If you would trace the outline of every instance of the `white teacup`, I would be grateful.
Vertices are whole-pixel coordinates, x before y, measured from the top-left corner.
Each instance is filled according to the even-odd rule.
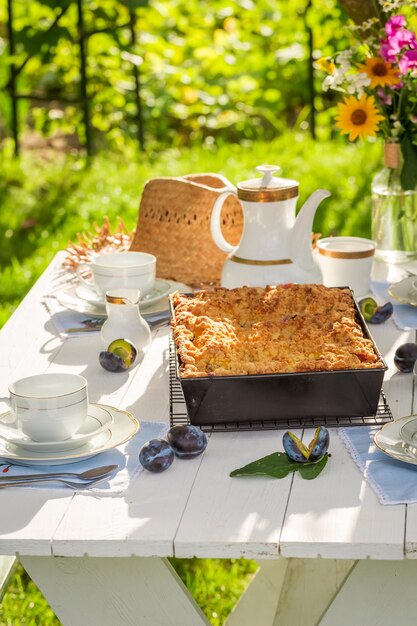
[[[96,255],[91,263],[83,263],[78,266],[77,273],[79,280],[90,288],[94,289],[100,296],[104,296],[107,291],[117,288],[124,288],[140,290],[142,295],[148,294],[153,288],[155,284],[156,274],[156,256],[147,253],[131,251],[126,252],[104,253]],[[82,274],[87,267],[92,272],[92,280],[86,280]]]
[[[323,284],[328,287],[349,286],[354,292],[355,296],[363,296],[369,293],[372,265],[375,252],[376,243],[370,239],[346,236],[347,237],[331,237],[320,239],[317,243],[317,258],[323,277]]]
[[[71,438],[83,424],[88,414],[88,403],[87,382],[85,378],[79,375],[63,373],[50,373],[31,376],[13,382],[9,387],[11,412],[14,416],[18,429],[31,439],[38,442],[61,441]]]

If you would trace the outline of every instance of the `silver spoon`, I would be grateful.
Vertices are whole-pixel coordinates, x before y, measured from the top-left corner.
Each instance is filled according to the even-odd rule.
[[[119,467],[117,465],[107,465],[90,469],[80,473],[72,472],[57,472],[38,474],[30,474],[19,476],[4,476],[0,477],[0,486],[4,483],[11,483],[30,480],[48,480],[58,478],[76,478],[82,481],[88,481],[100,478],[109,474]]]
[[[108,479],[109,474],[107,474],[98,478],[83,482],[76,482],[63,478],[53,478],[47,477],[31,479],[24,479],[22,476],[22,480],[11,480],[0,483],[0,489],[8,487],[28,486],[40,482],[59,482],[69,487],[77,490],[81,490],[89,488],[99,483],[104,481]]]

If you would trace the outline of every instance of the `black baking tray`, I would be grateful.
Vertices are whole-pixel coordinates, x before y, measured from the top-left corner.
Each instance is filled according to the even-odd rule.
[[[387,367],[360,312],[357,302],[352,294],[358,321],[366,337],[370,339],[384,366],[380,368],[358,370],[352,369],[327,371],[225,376],[208,376],[182,379],[179,375],[180,358],[176,354],[176,376],[181,386],[190,423],[199,426],[222,424],[246,424],[254,421],[269,422],[286,422],[293,419],[304,420],[308,419],[347,418],[369,416],[377,414],[384,375]],[[171,313],[174,318],[174,311],[171,303]]]

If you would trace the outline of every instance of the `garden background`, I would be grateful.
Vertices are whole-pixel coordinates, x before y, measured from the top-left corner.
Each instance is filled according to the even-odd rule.
[[[374,141],[350,146],[334,129],[334,94],[321,92],[322,75],[314,69],[313,61],[346,48],[349,38],[343,6],[335,0],[140,0],[2,0],[0,7],[0,326],[5,322],[57,251],[76,238],[77,232],[89,232],[107,216],[115,228],[119,216],[130,231],[136,226],[140,196],[145,183],[149,178],[203,172],[218,172],[234,183],[253,176],[255,166],[263,162],[278,163],[284,176],[300,180],[300,204],[315,188],[327,188],[333,195],[318,209],[313,229],[323,234],[370,235],[370,182],[381,161],[382,146]],[[222,624],[257,565],[251,562],[196,560],[181,562],[172,561],[214,626]],[[59,623],[25,573],[19,568],[0,607],[0,626],[37,625],[47,626]]]

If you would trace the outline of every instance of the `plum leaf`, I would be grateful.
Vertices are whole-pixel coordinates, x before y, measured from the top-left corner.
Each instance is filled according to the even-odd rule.
[[[316,478],[322,471],[326,465],[329,457],[327,453],[318,460],[318,461],[300,465],[298,468],[300,475],[305,479],[310,480]]]
[[[267,476],[274,478],[284,478],[291,472],[299,471],[300,475],[304,478],[308,479],[312,479],[319,475],[327,463],[328,456],[326,453],[318,462],[309,462],[301,463],[290,460],[286,453],[278,452],[274,453],[259,459],[241,468],[234,470],[230,473],[230,477],[245,476],[252,476],[256,475]]]

